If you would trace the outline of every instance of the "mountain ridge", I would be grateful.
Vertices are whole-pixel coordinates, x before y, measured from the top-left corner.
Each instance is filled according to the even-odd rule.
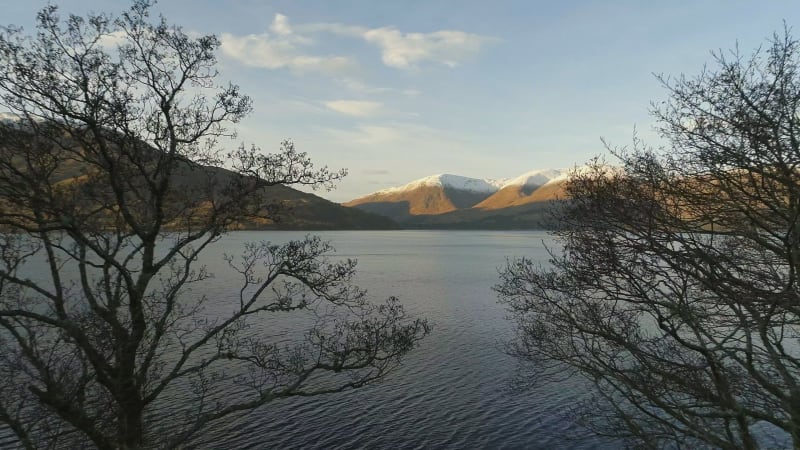
[[[490,228],[521,227],[540,227],[546,220],[546,204],[565,198],[563,187],[570,169],[536,169],[511,178],[500,179],[474,178],[450,174],[437,174],[417,179],[403,185],[380,190],[344,203],[343,206],[359,209],[388,217],[403,226],[414,227],[439,227],[466,228],[484,225]]]

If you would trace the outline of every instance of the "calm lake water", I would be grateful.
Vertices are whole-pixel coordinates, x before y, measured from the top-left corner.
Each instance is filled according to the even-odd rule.
[[[359,259],[358,284],[366,288],[377,301],[396,294],[408,310],[433,322],[433,332],[405,361],[403,366],[382,383],[351,392],[307,399],[292,399],[276,402],[207,434],[196,444],[210,448],[455,448],[613,448],[609,442],[593,437],[576,440],[582,433],[569,416],[569,409],[583,393],[577,382],[543,385],[524,393],[510,391],[509,383],[517,364],[501,350],[503,340],[509,338],[514,330],[491,288],[498,280],[498,270],[508,257],[526,256],[546,262],[547,256],[543,242],[551,242],[546,232],[417,231],[318,232],[335,246],[338,257]],[[211,260],[224,251],[234,253],[245,241],[266,240],[281,242],[304,237],[304,232],[240,232],[229,235],[206,254]],[[218,289],[223,290],[225,280],[217,276]],[[235,292],[236,282],[231,280],[231,293]]]
[[[525,256],[547,263],[546,243],[553,244],[546,232],[426,231],[345,231],[316,233],[334,245],[337,257],[359,259],[357,284],[368,289],[375,302],[397,295],[410,313],[429,319],[434,331],[405,359],[404,364],[383,382],[341,394],[276,401],[246,415],[208,429],[192,444],[192,448],[314,449],[499,448],[517,449],[616,448],[613,443],[588,435],[573,423],[568,410],[586,393],[577,380],[554,384],[543,384],[522,393],[510,390],[510,381],[515,372],[517,362],[502,352],[502,343],[513,334],[513,326],[491,288],[498,280],[498,270],[508,257]],[[235,232],[210,247],[201,260],[216,276],[203,290],[219,306],[236,299],[240,279],[227,270],[222,254],[239,254],[245,242],[267,240],[278,243],[305,237],[305,232]],[[180,392],[164,399],[163,410],[156,412],[164,431],[169,431],[170,416],[165,411],[181,403]],[[271,327],[297,328],[291,320],[272,319]],[[8,435],[0,430],[0,448],[10,444]]]

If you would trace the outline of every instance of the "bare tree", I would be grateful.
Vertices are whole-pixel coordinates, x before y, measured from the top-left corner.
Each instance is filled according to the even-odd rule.
[[[264,203],[266,187],[284,184],[329,186],[345,174],[316,168],[287,141],[276,154],[263,154],[256,148],[242,147],[226,152],[222,143],[232,136],[230,128],[250,111],[252,102],[233,85],[218,87],[215,54],[220,42],[213,36],[194,38],[162,19],[150,19],[150,1],[136,0],[130,10],[117,17],[101,15],[60,19],[55,5],[39,12],[36,36],[28,37],[19,28],[0,28],[0,105],[14,114],[0,125],[0,422],[13,431],[24,448],[92,446],[103,448],[175,447],[215,420],[260,407],[277,398],[315,395],[360,387],[383,378],[428,331],[426,322],[409,318],[394,298],[381,305],[368,302],[365,292],[352,284],[355,261],[329,261],[330,246],[315,237],[278,246],[266,242],[248,245],[243,255],[226,257],[231,268],[242,277],[241,289],[227,298],[211,298],[190,289],[212,276],[197,259],[225,232],[274,209]],[[303,313],[311,329],[292,344],[268,339],[259,326],[266,313]],[[164,431],[148,420],[155,404],[190,398]]]
[[[635,138],[633,147],[609,149],[622,163],[611,167],[598,160],[574,173],[567,190],[572,199],[560,213],[562,228],[555,233],[559,248],[553,249],[550,264],[538,265],[526,258],[509,262],[496,289],[518,324],[518,335],[509,348],[539,377],[581,376],[587,380],[593,394],[580,410],[582,420],[597,432],[624,439],[637,448],[758,448],[770,442],[800,448],[800,171],[800,46],[788,31],[749,57],[735,52],[715,55],[715,63],[696,77],[660,78],[671,98],[652,107],[666,146],[653,150]]]

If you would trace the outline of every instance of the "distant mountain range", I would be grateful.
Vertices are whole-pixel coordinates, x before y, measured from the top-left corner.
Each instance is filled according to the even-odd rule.
[[[402,186],[385,189],[345,203],[342,205],[388,217],[404,227],[463,228],[544,228],[550,225],[548,212],[553,202],[565,199],[563,187],[570,171],[566,169],[549,169],[531,171],[511,179],[501,180],[472,178],[449,174],[434,175],[410,182]]]

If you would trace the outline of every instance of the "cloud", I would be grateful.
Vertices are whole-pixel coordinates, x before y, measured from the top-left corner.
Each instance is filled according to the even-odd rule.
[[[107,50],[111,50],[128,43],[128,37],[126,33],[122,30],[118,30],[107,34],[101,35],[98,41],[99,45]]]
[[[378,102],[369,101],[347,100],[340,100],[336,101],[330,101],[324,102],[325,106],[331,110],[344,114],[357,117],[365,117],[372,116],[379,112],[382,105]]]
[[[382,62],[389,67],[406,70],[416,69],[424,63],[440,64],[449,67],[456,67],[475,56],[487,45],[498,41],[497,38],[453,30],[443,30],[426,33],[405,33],[394,27],[371,28],[337,23],[313,23],[297,26],[303,33],[329,33],[345,37],[361,39],[380,49]]]
[[[276,14],[272,24],[270,28],[275,34],[280,35],[287,35],[292,34],[292,30],[287,16],[280,14]]]
[[[221,36],[223,53],[246,65],[271,69],[286,68],[295,72],[316,71],[330,73],[342,73],[355,66],[355,62],[350,56],[332,55],[324,56],[309,54],[306,50],[314,44],[313,35],[324,33],[360,40],[378,48],[384,65],[401,70],[414,70],[425,64],[439,65],[454,68],[474,57],[487,45],[498,40],[491,37],[454,30],[443,30],[426,33],[414,33],[404,32],[394,27],[369,28],[361,26],[336,23],[316,23],[293,25],[287,16],[276,13],[267,33],[240,35],[225,32]]]
[[[221,36],[221,49],[224,54],[248,66],[270,69],[288,69],[294,72],[313,72],[338,73],[343,72],[354,66],[354,62],[351,58],[344,56],[327,56],[309,55],[302,51],[304,47],[310,46],[313,42],[310,38],[295,34],[287,17],[277,13],[269,29],[274,33],[251,34],[240,36],[225,32]]]
[[[444,65],[448,67],[456,67],[478,53],[483,46],[494,39],[474,34],[457,31],[446,30],[429,33],[403,33],[392,27],[367,30],[362,36],[366,41],[377,46],[381,49],[383,63],[388,66],[400,69],[413,69],[418,67],[420,63],[429,62]]]

